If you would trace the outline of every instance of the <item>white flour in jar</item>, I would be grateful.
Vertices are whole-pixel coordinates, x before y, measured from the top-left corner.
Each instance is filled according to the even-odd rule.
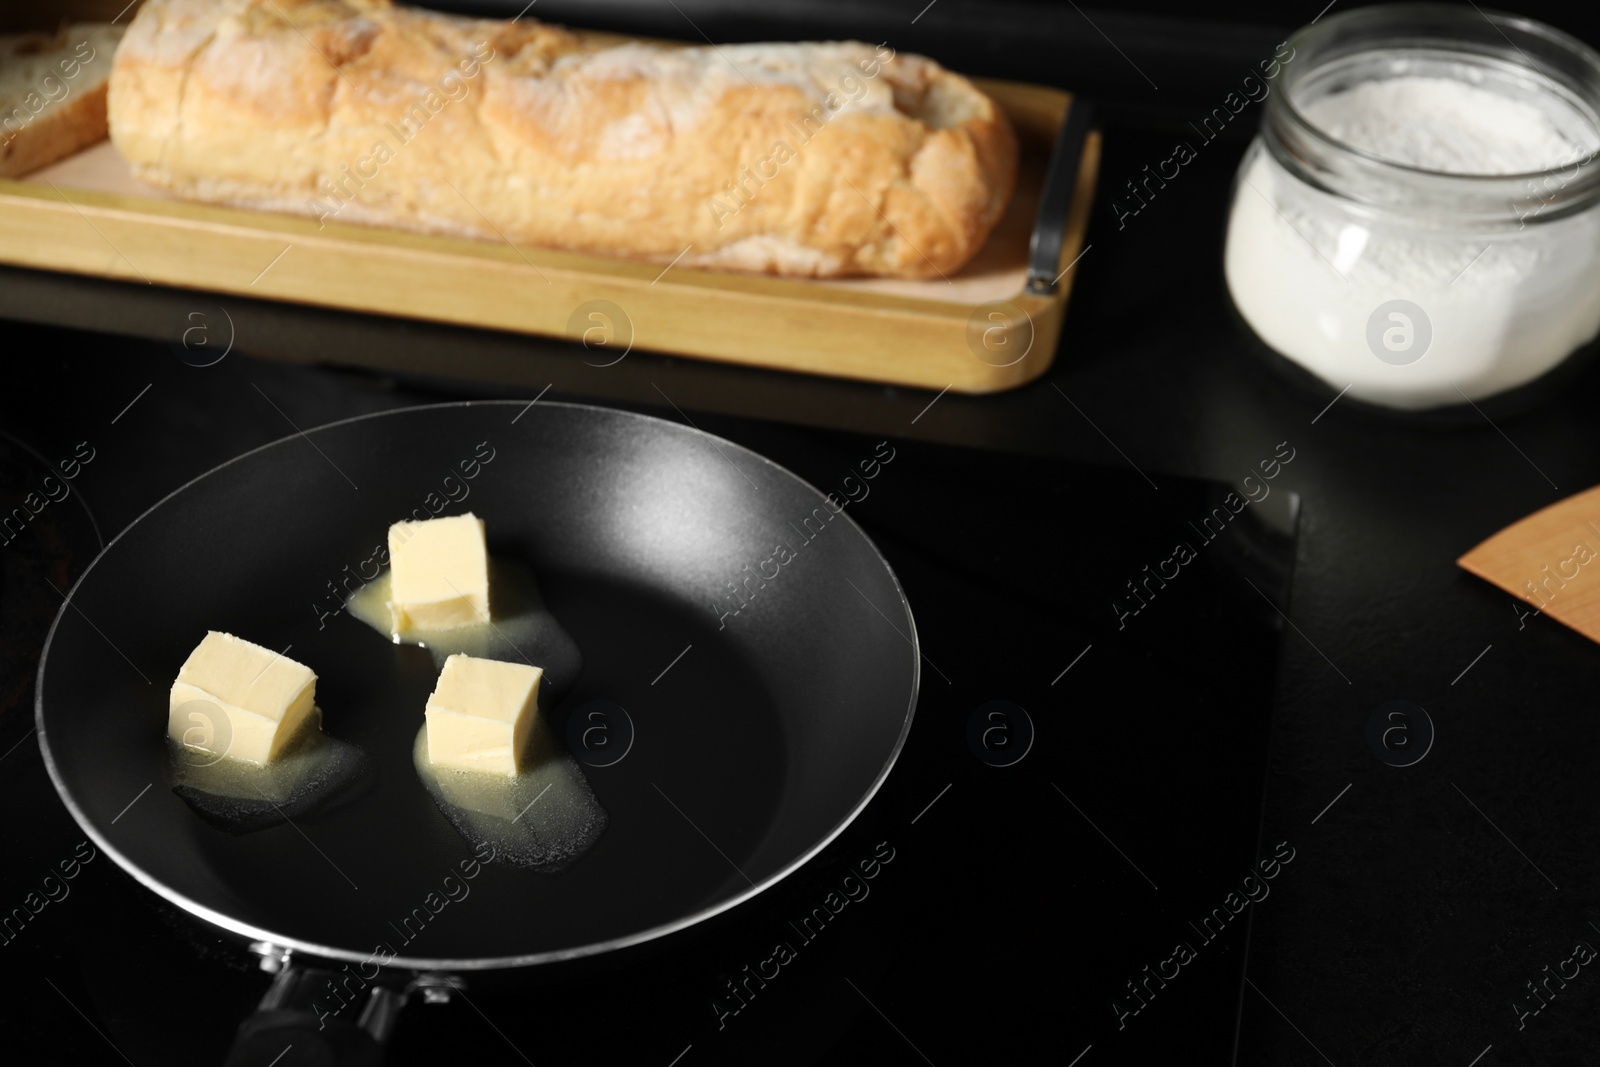
[[[1581,147],[1566,137],[1542,109],[1456,79],[1427,76],[1406,76],[1365,82],[1310,103],[1303,112],[1310,121],[1328,135],[1385,160],[1428,170],[1457,174],[1496,175],[1522,173],[1556,166],[1582,155]]]
[[[1539,377],[1600,331],[1600,225],[1593,210],[1554,220],[1529,219],[1520,230],[1508,201],[1509,226],[1490,232],[1438,216],[1425,226],[1399,213],[1356,213],[1345,199],[1312,188],[1284,170],[1258,141],[1242,169],[1229,226],[1224,270],[1236,305],[1254,330],[1275,349],[1356,398],[1400,408],[1424,408],[1480,399]],[[1564,167],[1568,178],[1594,145],[1575,141],[1568,131],[1594,132],[1591,124],[1552,92],[1537,105],[1471,83],[1465,66],[1462,77],[1408,75],[1364,81],[1303,105],[1307,120],[1335,139],[1383,160],[1429,171],[1466,175],[1518,174]],[[1408,360],[1403,347],[1414,342],[1422,356]],[[1421,316],[1403,305],[1394,319],[1393,301],[1413,304]]]

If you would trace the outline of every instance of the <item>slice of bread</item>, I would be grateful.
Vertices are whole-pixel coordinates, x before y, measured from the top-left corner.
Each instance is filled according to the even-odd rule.
[[[15,177],[49,164],[107,136],[106,97],[114,53],[124,28],[104,23],[79,23],[65,26],[55,35],[32,33],[0,36],[0,177]]]

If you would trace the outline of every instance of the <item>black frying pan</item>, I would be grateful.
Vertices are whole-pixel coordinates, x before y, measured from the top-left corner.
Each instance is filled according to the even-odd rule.
[[[52,628],[38,674],[37,719],[46,765],[67,807],[98,846],[151,890],[227,932],[317,957],[366,965],[383,945],[391,968],[459,972],[553,963],[649,942],[724,912],[793,871],[848,825],[884,780],[910,727],[919,680],[915,628],[897,580],[869,539],[814,488],[749,450],[673,422],[582,405],[488,402],[409,409],[337,423],[254,450],[200,477],[159,503],[113,541],[75,587]],[[491,551],[521,557],[537,571],[546,603],[582,649],[585,670],[551,721],[596,698],[625,707],[636,736],[624,760],[584,772],[611,819],[602,840],[571,869],[555,877],[488,864],[468,882],[459,867],[473,851],[442,817],[414,772],[409,753],[435,674],[427,651],[392,644],[346,614],[329,616],[329,584],[361,569],[391,522],[444,501],[443,515],[471,510],[486,520]],[[378,769],[374,783],[344,805],[240,836],[209,826],[174,793],[163,741],[168,685],[206,628],[233,632],[312,666],[327,733],[363,746]],[[736,616],[713,604],[747,567],[771,575]],[[780,541],[795,552],[786,564],[767,563]]]

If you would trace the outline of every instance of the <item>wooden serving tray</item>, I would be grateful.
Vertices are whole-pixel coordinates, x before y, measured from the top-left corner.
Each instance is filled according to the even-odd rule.
[[[27,267],[579,340],[621,355],[628,347],[755,366],[981,394],[1015,387],[1044,373],[1054,357],[1073,271],[1066,271],[1080,253],[1099,161],[1099,139],[1082,104],[1056,88],[978,79],[1011,117],[1021,149],[1018,183],[1005,216],[971,262],[951,277],[919,282],[895,279],[798,280],[626,261],[499,242],[426,235],[308,218],[185,202],[135,180],[108,140],[19,180],[0,180],[0,262]]]

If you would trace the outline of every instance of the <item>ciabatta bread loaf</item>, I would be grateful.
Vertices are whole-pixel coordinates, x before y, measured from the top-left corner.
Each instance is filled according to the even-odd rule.
[[[394,7],[386,0],[146,0],[117,52],[109,95],[113,142],[141,179],[200,200],[311,215],[325,222],[359,222],[656,261],[820,277],[862,274],[926,277],[952,273],[981,245],[1006,204],[1017,167],[1014,135],[995,101],[933,61],[859,43],[679,47],[602,41],[524,18],[491,22]]]
[[[34,33],[0,36],[0,178],[23,175],[100,140],[107,135],[106,100],[113,55],[123,28],[101,23],[70,24],[54,35]]]

